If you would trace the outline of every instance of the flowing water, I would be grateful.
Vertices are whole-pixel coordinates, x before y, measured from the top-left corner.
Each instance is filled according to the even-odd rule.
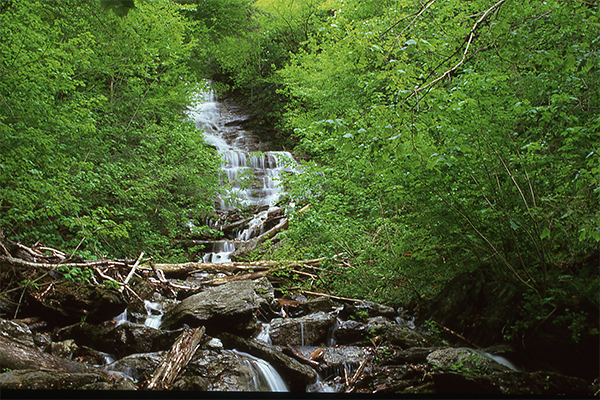
[[[284,171],[293,172],[295,162],[291,154],[285,151],[271,151],[270,143],[260,139],[257,134],[242,128],[247,117],[238,111],[235,106],[218,100],[211,90],[202,94],[189,113],[198,128],[203,130],[206,141],[215,147],[222,156],[224,161],[221,167],[223,172],[221,180],[222,185],[228,188],[226,197],[219,199],[219,211],[231,211],[238,207],[256,206],[263,209],[249,222],[246,228],[237,233],[235,237],[212,242],[212,247],[203,257],[203,262],[221,263],[230,261],[230,255],[236,250],[236,244],[256,237],[265,232],[264,227],[270,213],[276,209],[275,204],[280,198],[282,192],[278,184],[278,179]],[[210,220],[209,225],[218,230],[218,224]]]
[[[275,369],[267,362],[249,354],[233,350],[232,352],[241,357],[248,366],[251,372],[247,376],[249,389],[250,387],[252,391],[277,392],[287,392],[288,389],[285,383]]]

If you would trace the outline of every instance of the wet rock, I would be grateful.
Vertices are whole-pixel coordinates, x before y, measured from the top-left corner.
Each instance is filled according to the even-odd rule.
[[[114,362],[106,366],[105,369],[110,372],[116,372],[132,379],[136,382],[143,384],[150,379],[156,368],[166,353],[167,352],[162,351],[158,352],[139,354],[132,354]]]
[[[577,396],[589,396],[594,395],[585,381],[579,378],[565,376],[560,374],[544,372],[527,373],[511,371],[512,372],[499,372],[481,376],[473,376],[450,372],[432,374],[435,386],[435,392],[439,394],[469,394],[486,395],[491,394],[514,395]]]
[[[301,307],[305,315],[320,312],[331,312],[335,305],[330,297],[318,297],[307,301],[301,304]]]
[[[284,354],[276,347],[254,339],[249,340],[227,333],[221,335],[225,345],[230,348],[235,348],[265,360],[271,364],[279,373],[291,391],[304,392],[307,385],[315,381],[317,376],[316,372],[312,369]]]
[[[207,379],[201,377],[195,376],[185,376],[178,380],[173,383],[171,390],[188,391],[207,391],[209,387],[209,383]]]
[[[333,333],[333,339],[337,344],[344,345],[348,345],[356,343],[368,342],[369,333],[368,329],[367,324],[363,323],[353,320],[349,320],[340,322]]]
[[[32,333],[29,327],[26,324],[6,320],[4,319],[0,319],[0,336],[7,339],[14,341],[28,347],[34,347],[34,338]]]
[[[51,345],[52,343],[51,334],[47,332],[38,332],[34,333],[34,340],[35,346],[37,346],[42,351],[50,353],[51,351]]]
[[[131,380],[127,379],[122,379],[116,383],[102,382],[93,383],[85,385],[80,388],[82,390],[91,390],[95,391],[108,390],[113,390],[124,391],[137,390],[137,388]]]
[[[503,372],[511,369],[478,352],[469,349],[461,348],[445,348],[430,353],[427,357],[427,362],[431,365],[433,370],[442,371],[452,371],[476,375],[487,374],[495,372]]]
[[[210,391],[243,392],[253,392],[266,390],[265,386],[261,388],[255,380],[257,372],[243,355],[240,353],[229,350],[221,351],[201,350],[196,353],[186,368],[186,375],[183,379],[186,385],[200,385]],[[175,383],[181,385],[181,383]]]
[[[322,312],[317,313],[298,318],[278,318],[272,320],[269,333],[271,340],[274,345],[300,345],[304,346],[321,344],[326,342],[329,329],[334,325],[335,317],[329,314]]]
[[[360,378],[356,385],[357,391],[379,394],[390,393],[425,394],[430,394],[435,393],[432,380],[427,367],[419,365],[403,365],[401,366],[390,366],[378,367],[373,369]]]
[[[44,371],[28,369],[29,370],[16,370],[0,374],[0,389],[41,390],[55,390],[78,389],[86,385],[101,382],[106,382],[107,378],[103,375],[99,373],[69,373],[60,371],[42,370]]]
[[[192,326],[206,326],[207,333],[214,336],[222,332],[230,332],[247,336],[252,335],[258,327],[256,313],[263,307],[270,308],[272,292],[263,281],[256,283],[252,281],[234,281],[223,285],[210,288],[198,294],[188,297],[164,315],[161,327],[165,329],[177,328],[185,324]]]
[[[115,289],[103,286],[89,285],[73,282],[61,282],[55,284],[54,289],[42,295],[44,288],[32,290],[29,297],[29,313],[36,315],[49,315],[62,322],[73,322],[84,318],[91,323],[97,323],[108,320],[123,311],[126,306],[126,302],[122,294]]]
[[[73,339],[79,346],[87,346],[110,354],[114,354],[119,358],[130,354],[168,350],[181,333],[181,330],[174,331],[164,330],[160,330],[143,325],[126,322],[114,327],[99,325],[93,325],[83,322],[61,329],[56,335],[57,340]]]
[[[351,319],[358,321],[366,322],[368,318],[379,316],[394,319],[397,315],[396,311],[391,307],[376,303],[366,301],[362,301],[349,304],[345,304],[343,309],[340,312],[339,317],[346,320]]]
[[[55,356],[64,358],[71,359],[73,355],[78,349],[78,347],[74,340],[66,340],[61,342],[55,342],[51,343],[51,354]]]
[[[378,362],[383,365],[421,364],[426,363],[428,355],[442,348],[438,347],[411,347],[404,350],[397,348],[384,347],[377,350]]]
[[[432,344],[432,340],[426,336],[421,334],[415,330],[394,324],[388,326],[387,330],[383,336],[384,340],[388,343],[399,346],[403,348],[418,347],[424,347]]]
[[[155,329],[147,326],[125,322],[111,330],[105,339],[114,346],[114,353],[118,355],[160,351],[169,349],[181,333],[181,330],[172,331]],[[111,350],[110,346],[105,346],[103,350],[110,352]]]
[[[360,347],[356,346],[337,346],[335,347],[328,347],[322,348],[323,352],[321,371],[321,375],[325,377],[333,375],[344,377],[345,372],[351,377],[363,361],[370,361],[374,359],[371,348]],[[307,358],[317,347],[307,347],[299,349]]]
[[[75,373],[86,372],[85,366],[75,362],[45,353],[35,347],[31,347],[5,336],[0,336],[0,364],[2,368],[15,370],[36,368],[41,369],[57,370],[63,372]]]

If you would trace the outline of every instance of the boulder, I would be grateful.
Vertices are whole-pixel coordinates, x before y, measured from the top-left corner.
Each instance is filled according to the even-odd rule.
[[[0,374],[0,388],[4,390],[12,390],[16,389],[23,390],[56,390],[79,389],[87,385],[99,383],[107,383],[107,378],[104,374],[90,372],[80,373],[71,373],[59,371],[26,369],[28,370],[16,370]]]
[[[56,282],[53,291],[44,293],[45,288],[31,289],[29,296],[29,303],[28,312],[34,315],[49,315],[57,321],[71,323],[84,319],[89,323],[99,323],[108,320],[122,312],[126,307],[126,302],[122,294],[115,289],[103,286],[91,285],[74,282]]]
[[[273,301],[273,287],[264,279],[257,282],[248,280],[242,281],[235,281],[219,286],[207,289],[200,293],[189,297],[184,300],[165,314],[161,325],[162,329],[171,329],[180,327],[186,324],[193,327],[205,326],[208,334],[214,336],[223,332],[230,332],[247,336],[252,335],[258,327],[256,315],[261,308],[269,309]]]
[[[343,319],[352,319],[358,321],[366,322],[368,318],[379,316],[381,316],[392,319],[396,317],[397,315],[396,311],[391,307],[373,302],[364,301],[345,304],[343,309],[339,312],[339,317]]]
[[[271,340],[274,345],[281,345],[285,346],[290,345],[306,346],[311,345],[318,345],[322,343],[326,343],[329,330],[334,325],[335,317],[329,314],[322,312],[317,313],[298,318],[277,318],[272,320],[269,333]]]
[[[10,337],[2,335],[0,338],[0,364],[3,369],[9,369],[16,370],[33,368],[55,370],[71,373],[79,373],[86,372],[86,368],[84,365],[62,358],[51,355],[43,352],[36,347],[23,344],[23,341],[17,341]],[[25,338],[24,342],[29,344],[30,340]]]
[[[16,342],[28,347],[35,347],[34,342],[34,337],[29,327],[23,323],[15,322],[4,319],[0,319],[0,337]]]
[[[225,345],[230,348],[235,348],[267,361],[275,368],[287,385],[290,391],[299,392],[304,392],[307,385],[315,381],[317,377],[316,372],[311,368],[284,354],[276,347],[254,339],[249,340],[227,333],[221,335]]]
[[[420,333],[413,329],[403,326],[393,324],[389,325],[383,336],[384,339],[387,343],[405,348],[430,346],[432,344],[432,340],[428,337]]]
[[[102,325],[93,325],[83,322],[62,329],[54,336],[58,341],[63,340],[72,339],[80,346],[87,346],[110,354],[114,354],[119,358],[135,353],[154,352],[168,350],[181,333],[181,330],[172,331],[166,330],[160,330],[143,325],[126,322],[114,327]]]
[[[156,352],[130,355],[116,361],[104,367],[104,369],[109,372],[117,372],[113,376],[118,376],[119,374],[124,377],[129,378],[138,383],[143,384],[151,378],[158,365],[166,353],[164,350],[160,352]]]
[[[442,371],[452,371],[467,374],[476,375],[489,374],[495,372],[501,372],[510,371],[510,368],[497,362],[491,358],[479,352],[470,349],[462,348],[445,348],[430,353],[427,357],[427,362],[431,365],[433,370]]]
[[[513,396],[517,395],[536,396],[592,396],[593,392],[587,383],[582,379],[549,372],[536,372],[532,373],[511,371],[512,372],[497,372],[489,375],[475,376],[452,372],[436,373],[432,374],[435,387],[435,393],[439,394],[484,395],[508,395]]]
[[[256,365],[256,360],[249,355],[238,351],[228,350],[221,351],[203,350],[198,350],[186,368],[186,375],[182,377],[183,382],[175,382],[174,387],[175,390],[182,390],[182,387],[199,386],[206,387],[202,390],[214,391],[233,392],[250,392],[271,391],[270,387],[264,376]]]

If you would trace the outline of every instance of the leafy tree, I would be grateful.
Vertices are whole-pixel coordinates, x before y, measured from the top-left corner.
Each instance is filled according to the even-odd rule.
[[[0,14],[0,34],[2,41],[0,56],[0,143],[2,158],[0,170],[0,226],[22,241],[34,243],[37,239],[46,244],[77,250],[80,256],[133,256],[143,249],[155,254],[176,255],[171,249],[171,240],[185,233],[187,220],[199,224],[211,212],[218,185],[218,159],[214,151],[205,144],[200,134],[182,112],[197,89],[190,84],[195,79],[186,66],[194,43],[189,41],[187,33],[193,26],[181,15],[179,6],[168,0],[142,2],[120,17],[92,1],[70,0],[65,2],[43,1],[12,1]]]
[[[306,174],[289,178],[290,196],[298,203],[312,203],[309,213],[298,217],[289,234],[295,246],[310,254],[337,254],[343,250],[350,258],[344,276],[364,275],[371,288],[380,288],[387,298],[411,292],[427,293],[457,271],[484,263],[527,287],[538,300],[549,298],[558,290],[562,264],[581,260],[597,249],[600,233],[598,209],[599,136],[597,8],[584,2],[548,2],[430,1],[423,5],[399,0],[382,4],[357,0],[344,2],[281,73],[287,94],[292,98],[287,118],[302,151],[316,161],[305,165]],[[365,286],[340,284],[351,292]],[[588,297],[597,305],[598,297],[589,290]]]

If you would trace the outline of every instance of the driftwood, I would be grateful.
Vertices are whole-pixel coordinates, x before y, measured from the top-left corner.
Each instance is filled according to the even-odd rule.
[[[357,302],[361,302],[364,300],[349,298],[336,296],[323,293],[314,292],[310,291],[301,291],[301,293],[309,295],[317,296],[322,297],[329,297],[333,299],[344,301]]]
[[[157,367],[146,389],[166,389],[170,387],[177,378],[181,370],[186,367],[193,356],[200,341],[205,331],[205,326],[193,329],[186,329],[175,342],[167,354],[163,358]]]
[[[234,281],[241,280],[250,280],[257,279],[269,274],[271,271],[262,271],[258,272],[245,274],[229,276],[225,278],[216,278],[211,281],[210,280],[210,284],[215,285],[220,285]],[[207,282],[202,282],[205,283]]]
[[[282,349],[282,351],[288,355],[293,357],[302,363],[310,366],[315,369],[319,370],[320,366],[319,362],[313,360],[305,356],[301,353],[288,344],[287,347]]]
[[[351,393],[354,389],[354,385],[360,376],[363,370],[367,363],[367,360],[363,360],[351,379],[348,379],[347,372],[345,368],[344,371],[345,375],[346,393]]]

